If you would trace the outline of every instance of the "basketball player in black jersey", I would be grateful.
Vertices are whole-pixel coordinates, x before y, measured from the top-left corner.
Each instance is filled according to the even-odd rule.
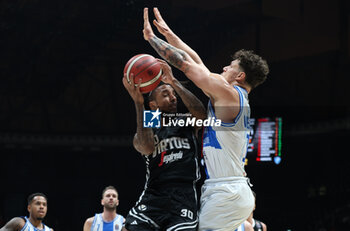
[[[143,123],[144,99],[139,89],[139,83],[136,88],[132,80],[129,85],[124,74],[123,83],[135,103],[137,120],[137,131],[134,137],[133,144],[136,150],[142,154],[146,164],[146,181],[145,188],[139,200],[136,204],[130,211],[127,217],[125,226],[127,230],[131,231],[148,230],[196,230],[198,221],[197,214],[197,210],[198,204],[196,190],[196,183],[200,177],[197,159],[199,153],[197,141],[195,134],[197,130],[193,127],[177,126],[168,127],[162,126],[159,128],[144,128]],[[205,119],[206,113],[205,109],[201,101],[197,98],[174,78],[170,67],[164,60],[159,60],[163,71],[162,80],[165,84],[159,86],[150,93],[149,98],[149,107],[153,110],[159,109],[163,113],[176,114],[177,108],[177,96],[180,97],[191,114],[198,119]]]

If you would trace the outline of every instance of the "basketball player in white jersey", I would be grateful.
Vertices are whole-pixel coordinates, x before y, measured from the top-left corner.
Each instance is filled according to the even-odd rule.
[[[84,224],[83,231],[121,231],[124,225],[125,220],[122,215],[117,214],[117,207],[119,203],[118,197],[118,193],[115,187],[109,186],[103,190],[102,195],[101,204],[103,207],[103,213],[94,214],[96,215],[87,219]]]
[[[159,55],[184,73],[198,87],[209,97],[208,116],[222,120],[221,126],[215,127],[206,126],[203,139],[203,152],[207,174],[207,179],[202,187],[201,206],[199,217],[199,230],[235,230],[247,219],[254,207],[254,198],[247,181],[244,165],[248,142],[248,137],[250,110],[248,99],[248,93],[265,80],[269,71],[266,61],[251,51],[241,50],[233,54],[233,60],[229,65],[224,67],[221,74],[212,73],[203,63],[199,56],[177,36],[173,33],[162,18],[157,8],[153,9],[156,19],[153,23],[168,42],[161,40],[154,34],[148,18],[148,9],[144,8],[144,27],[143,31],[144,39],[149,42]]]
[[[28,198],[28,205],[27,209],[29,213],[29,217],[16,217],[10,220],[5,226],[0,229],[0,231],[32,231],[36,230],[45,231],[54,231],[42,222],[46,215],[47,211],[47,198],[44,194],[40,193],[33,193]]]

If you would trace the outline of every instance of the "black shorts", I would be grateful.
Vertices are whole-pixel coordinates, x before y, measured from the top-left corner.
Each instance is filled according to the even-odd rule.
[[[147,188],[140,200],[130,211],[126,218],[125,226],[127,230],[131,231],[166,230],[172,231],[179,230],[183,231],[196,230],[198,222],[197,211],[197,197],[196,192],[193,187],[173,187],[165,189],[157,190]]]

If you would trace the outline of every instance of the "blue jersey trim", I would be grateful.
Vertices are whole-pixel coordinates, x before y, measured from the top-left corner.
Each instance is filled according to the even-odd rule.
[[[26,217],[25,216],[20,218],[24,218],[26,222],[25,223],[25,224],[21,230],[21,231],[26,230],[24,229],[28,226],[28,222],[29,222],[27,218],[28,217]]]
[[[243,109],[243,95],[241,91],[240,90],[241,88],[237,86],[234,86],[234,88],[238,91],[240,100],[240,110],[234,121],[234,124],[236,124],[240,117],[242,113]]]
[[[203,136],[203,147],[213,147],[217,149],[222,149],[221,145],[220,144],[217,139],[216,132],[216,131],[212,129],[212,127],[208,126],[210,127],[206,127],[205,132]]]
[[[235,118],[234,117],[234,122],[231,123],[221,122],[221,126],[224,127],[233,127],[237,122],[240,118],[243,110],[243,99],[244,97],[242,92],[240,91],[243,90],[247,92],[246,90],[237,86],[234,86],[234,87],[237,91],[239,94],[240,108],[239,112]],[[211,113],[215,119],[217,119],[212,105],[210,100],[209,99],[209,103],[208,107]]]
[[[34,226],[29,220],[26,216],[22,216],[21,218],[24,218],[26,222],[25,223],[25,224],[21,230],[21,231],[25,230],[29,225],[29,229],[30,231],[33,227],[33,231],[44,231],[48,229],[49,230],[51,230],[51,228],[50,228],[43,223],[42,222],[43,228],[44,229],[39,229]]]
[[[91,231],[93,228],[96,224],[98,214],[95,214],[95,216],[93,222],[91,226]]]

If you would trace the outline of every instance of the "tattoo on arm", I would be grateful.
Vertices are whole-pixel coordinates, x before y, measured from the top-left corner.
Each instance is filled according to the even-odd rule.
[[[134,144],[136,145],[138,150],[142,150],[141,149],[144,151],[143,154],[148,154],[154,151],[146,151],[154,148],[154,145],[153,132],[151,128],[144,128],[143,125],[143,113],[144,109],[143,105],[137,105],[135,104],[136,109],[137,127],[137,142]]]
[[[171,64],[177,68],[185,73],[188,71],[188,67],[186,65],[184,61],[187,61],[185,52],[171,45],[163,40],[159,39],[158,37],[154,36],[149,41],[149,42],[153,48],[157,51],[157,53]]]
[[[178,81],[176,80],[174,84],[172,85],[176,92],[180,97],[191,114],[198,119],[205,119],[206,117],[206,112],[205,107],[204,107],[202,102],[190,91],[186,88]]]

